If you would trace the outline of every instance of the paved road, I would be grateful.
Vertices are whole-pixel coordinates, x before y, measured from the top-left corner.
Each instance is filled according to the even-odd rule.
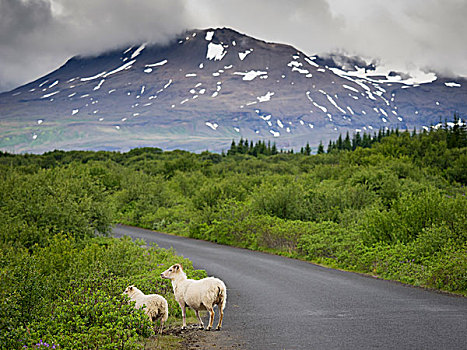
[[[224,334],[243,339],[246,348],[254,350],[268,349],[467,349],[467,298],[446,295],[354,274],[321,267],[291,259],[179,237],[165,235],[146,230],[117,225],[113,232],[115,236],[127,235],[153,242],[164,248],[174,247],[177,253],[193,261],[195,268],[205,269],[208,274],[224,279],[229,289],[223,329]]]

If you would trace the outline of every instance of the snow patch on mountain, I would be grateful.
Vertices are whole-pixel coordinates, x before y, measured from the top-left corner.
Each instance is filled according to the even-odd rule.
[[[109,72],[102,75],[105,79],[106,78],[109,76],[124,70],[130,69],[132,65],[136,62],[136,60],[132,60],[115,69]]]
[[[445,86],[450,87],[459,87],[460,89],[461,85],[461,84],[454,82],[445,82]]]
[[[320,68],[318,67],[320,66],[311,59],[315,59],[317,57],[310,58],[306,57],[304,58],[306,62],[312,66],[317,67],[315,68]]]
[[[48,98],[55,95],[59,93],[61,91],[57,90],[59,91],[55,91],[51,93],[43,95],[41,98],[42,99]]]
[[[205,122],[205,126],[206,125],[212,129],[212,130],[216,130],[217,129],[219,125],[217,123]]]
[[[407,76],[403,76],[394,72],[394,69],[381,65],[371,69],[364,68],[362,67],[354,66],[355,70],[349,70],[349,71],[334,67],[328,68],[335,74],[342,77],[355,79],[358,78],[367,80],[376,83],[399,83],[411,86],[434,82],[432,81],[438,80],[436,74],[432,72],[425,72],[418,70],[411,71]]]
[[[214,31],[208,31],[205,36],[205,40],[210,41],[212,40],[214,33]]]
[[[237,75],[241,75],[243,76],[242,80],[249,81],[250,81],[262,75],[267,75],[268,73],[264,71],[258,71],[252,70],[248,72],[235,72],[232,74]]]
[[[144,44],[140,45],[131,56],[131,59],[133,59],[140,55],[141,52],[145,49],[146,45],[146,43],[142,43]]]
[[[163,89],[166,89],[172,84],[173,80],[171,79],[164,85]]]
[[[312,92],[308,91],[307,90],[306,95],[307,97],[313,105],[321,110],[322,112],[327,113],[327,108],[323,106],[320,105],[311,98],[310,93]]]
[[[95,91],[100,89],[102,85],[105,81],[105,79],[102,79],[97,86],[95,86],[93,90]]]
[[[101,77],[107,73],[106,71],[99,73],[93,76],[89,77],[82,78],[80,79],[82,82],[89,81],[100,78]]]
[[[276,93],[272,92],[269,92],[269,90],[265,95],[257,97],[257,98],[259,102],[265,102],[270,101],[272,96]]]
[[[151,68],[164,65],[169,61],[166,59],[152,64],[146,64],[145,67]]]
[[[247,50],[243,52],[238,52],[239,59],[242,61],[254,50],[252,49],[248,50]]]
[[[219,60],[219,61],[223,59],[227,52],[226,50],[225,52],[223,45],[219,44],[215,44],[211,42],[208,44],[207,55],[206,53],[206,58],[210,60]]]
[[[341,85],[346,89],[350,90],[354,92],[359,93],[359,92],[360,91],[355,88],[345,84]]]
[[[49,88],[49,89],[55,86],[59,83],[59,80],[54,81],[48,88]]]
[[[338,105],[330,95],[326,94],[325,94],[327,98],[336,109],[338,109],[341,113],[346,114],[346,112],[340,107]]]
[[[272,129],[270,130],[269,130],[271,134],[275,137],[279,137],[280,136],[280,132],[276,131]]]

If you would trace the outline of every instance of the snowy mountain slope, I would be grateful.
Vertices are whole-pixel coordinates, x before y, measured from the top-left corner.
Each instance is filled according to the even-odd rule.
[[[449,79],[430,73],[412,77],[406,74],[388,71],[360,59],[336,55],[309,57],[290,46],[260,41],[225,28],[189,31],[167,46],[143,44],[106,53],[97,57],[74,57],[63,66],[40,79],[9,92],[0,94],[0,149],[11,152],[42,152],[54,149],[98,149],[125,150],[141,146],[153,146],[169,149],[179,148],[194,151],[227,149],[232,139],[245,138],[250,140],[273,139],[280,148],[299,148],[307,142],[314,146],[347,131],[372,132],[382,127],[420,128],[451,117],[455,111],[464,119],[467,112],[467,82],[465,78]]]

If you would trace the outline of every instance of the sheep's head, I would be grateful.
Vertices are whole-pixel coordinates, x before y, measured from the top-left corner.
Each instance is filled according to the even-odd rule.
[[[177,278],[177,276],[184,275],[183,269],[181,264],[175,264],[165,271],[161,273],[161,277],[167,279],[173,280]]]
[[[131,285],[127,287],[123,293],[124,294],[128,295],[128,296],[133,293],[133,291],[137,288],[133,285]]]

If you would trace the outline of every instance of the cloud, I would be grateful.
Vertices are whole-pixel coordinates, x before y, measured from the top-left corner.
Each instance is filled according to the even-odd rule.
[[[204,9],[200,15],[206,22],[232,26],[247,34],[271,41],[277,41],[290,44],[310,55],[338,51],[377,60],[398,69],[408,70],[421,69],[433,69],[441,73],[467,76],[467,46],[464,42],[467,34],[467,1],[463,0],[340,0],[246,1],[206,0],[208,10]]]
[[[460,75],[467,76],[467,46],[464,42],[467,34],[467,23],[465,19],[467,12],[467,2],[463,0],[413,0],[409,1],[399,0],[388,1],[360,0],[358,6],[351,6],[356,3],[343,0],[330,0],[331,10],[342,22],[341,31],[338,37],[339,46],[353,53],[381,59],[382,61],[408,69],[416,67],[424,69],[432,69],[445,74]]]
[[[72,56],[77,54],[92,55],[114,48],[145,41],[157,43],[163,43],[186,29],[214,27],[231,27],[246,34],[268,41],[290,44],[310,55],[338,50],[377,59],[384,63],[405,69],[423,68],[436,70],[447,74],[467,76],[467,47],[464,43],[467,32],[467,2],[463,0],[352,0],[293,0],[289,1],[271,0],[135,0],[0,0],[0,91],[9,89],[37,78],[56,68]]]
[[[264,40],[289,44],[296,46],[300,49],[306,49],[309,54],[329,49],[332,45],[339,24],[332,15],[328,2],[324,0],[296,0],[290,1],[272,0],[262,1],[240,0],[233,1],[229,0],[203,0],[203,8],[199,9],[199,1],[191,2],[193,8],[192,12],[197,14],[198,21],[205,27],[216,26],[220,27],[227,26],[246,34]]]
[[[193,25],[184,0],[147,0],[134,2],[125,0],[0,0],[0,91],[11,88],[39,77],[52,70],[74,55],[90,55],[125,45],[144,41],[162,43]]]
[[[39,30],[43,25],[51,20],[50,4],[44,1],[39,0],[26,2],[15,0],[2,0],[0,3],[0,41],[3,45],[8,44],[12,45],[13,44],[24,35]]]

